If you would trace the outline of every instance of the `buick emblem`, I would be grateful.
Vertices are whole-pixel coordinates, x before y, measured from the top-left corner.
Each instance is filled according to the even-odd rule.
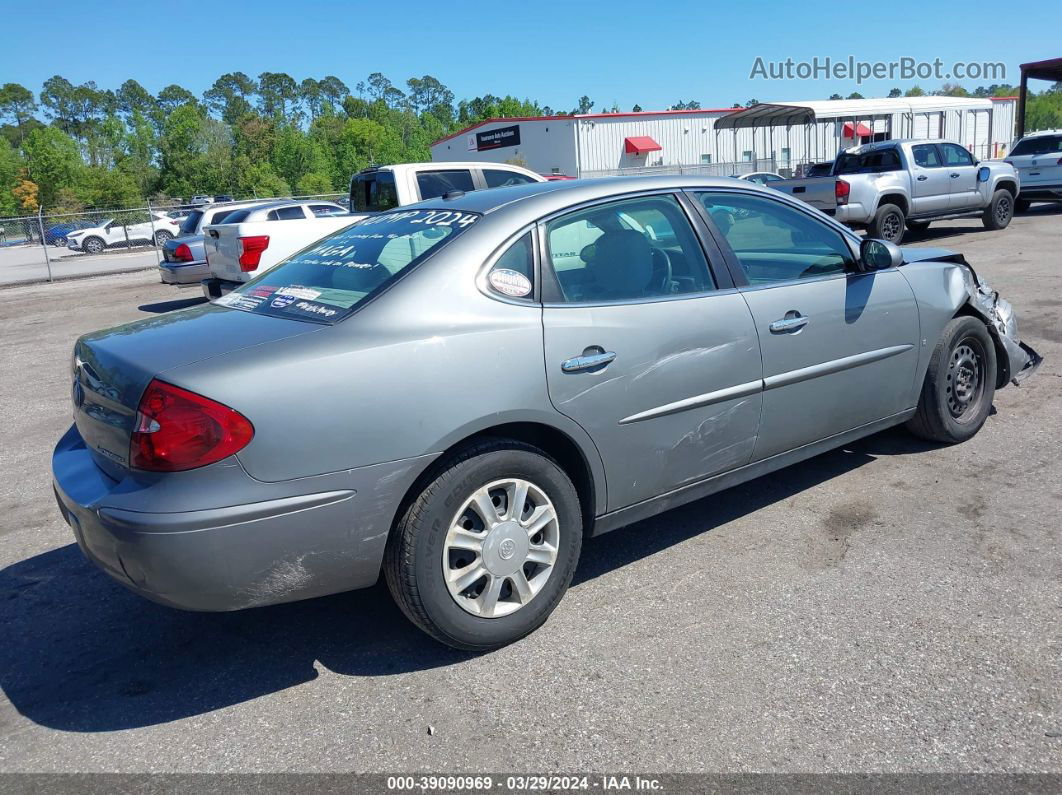
[[[506,538],[499,544],[499,555],[501,559],[506,560],[510,559],[514,555],[516,546],[515,542],[511,539]]]

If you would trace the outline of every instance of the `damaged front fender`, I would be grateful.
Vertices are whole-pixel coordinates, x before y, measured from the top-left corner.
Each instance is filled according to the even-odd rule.
[[[967,306],[985,321],[996,343],[997,351],[1003,355],[999,357],[999,376],[997,389],[1009,382],[1018,385],[1034,373],[1043,361],[1042,357],[1028,345],[1020,340],[1017,325],[1017,319],[1011,304],[1004,299],[983,280],[961,254],[955,254],[951,260],[961,265],[968,294]]]

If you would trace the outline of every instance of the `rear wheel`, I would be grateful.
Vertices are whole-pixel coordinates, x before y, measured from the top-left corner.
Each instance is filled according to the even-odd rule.
[[[1014,211],[1019,213],[1023,213],[1029,210],[1031,203],[1029,200],[1025,199],[1017,198],[1014,203]]]
[[[580,502],[570,479],[555,461],[538,448],[510,440],[492,438],[455,453],[407,509],[389,539],[384,568],[387,583],[398,605],[412,622],[440,642],[463,650],[486,651],[512,643],[542,625],[566,592],[577,564],[582,538]]]
[[[909,231],[916,234],[924,233],[930,226],[930,221],[907,221],[906,226]]]
[[[103,240],[97,237],[90,237],[83,241],[82,247],[85,252],[91,254],[99,254],[104,250],[105,246]]]
[[[1000,230],[1006,228],[1012,219],[1015,207],[1014,199],[1011,193],[1003,188],[995,192],[991,202],[982,215],[982,222],[985,227],[992,230]]]
[[[879,208],[868,228],[868,237],[880,239],[896,244],[900,243],[905,230],[905,216],[901,208],[893,204],[883,204]]]
[[[946,443],[958,443],[973,437],[982,427],[990,412],[994,396],[997,368],[994,344],[985,325],[981,320],[967,316],[960,316],[950,321],[933,351],[923,385],[916,413],[907,423],[909,430],[926,439]]]

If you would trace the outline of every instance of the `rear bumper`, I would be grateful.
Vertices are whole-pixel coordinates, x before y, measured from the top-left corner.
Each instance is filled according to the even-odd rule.
[[[1019,198],[1024,200],[1033,201],[1062,201],[1062,184],[1055,185],[1035,185],[1027,187],[1022,187],[1019,193]]]
[[[159,265],[160,277],[163,283],[178,285],[192,285],[200,283],[203,279],[210,276],[209,265],[203,260],[202,262],[164,262]]]
[[[85,556],[122,585],[149,599],[176,608],[203,611],[226,611],[313,597],[370,586],[377,581],[390,524],[401,493],[381,504],[375,501],[379,496],[390,497],[392,488],[407,481],[401,474],[415,469],[407,463],[381,465],[343,473],[345,488],[292,494],[292,483],[266,484],[251,480],[238,464],[201,470],[207,479],[249,480],[257,498],[273,487],[279,496],[235,505],[187,510],[167,510],[179,505],[194,506],[203,493],[202,476],[188,477],[188,495],[175,494],[173,480],[157,488],[129,477],[119,483],[99,470],[75,427],[57,444],[53,457],[53,485],[59,509]]]

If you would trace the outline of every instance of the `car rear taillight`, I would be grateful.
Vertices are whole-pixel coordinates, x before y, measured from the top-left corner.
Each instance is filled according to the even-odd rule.
[[[843,205],[847,204],[849,198],[851,187],[845,180],[835,180],[835,197],[837,205]]]
[[[187,244],[182,243],[177,246],[173,253],[174,261],[189,262],[193,261],[193,256],[189,247]]]
[[[269,242],[269,236],[260,236],[239,237],[240,249],[239,263],[242,272],[249,272],[253,271],[258,267],[262,253],[268,248]]]
[[[243,449],[253,438],[254,428],[246,418],[235,410],[202,396],[154,378],[149,384],[140,400],[130,441],[130,465],[136,469],[160,472],[182,471],[201,467],[221,460]]]

